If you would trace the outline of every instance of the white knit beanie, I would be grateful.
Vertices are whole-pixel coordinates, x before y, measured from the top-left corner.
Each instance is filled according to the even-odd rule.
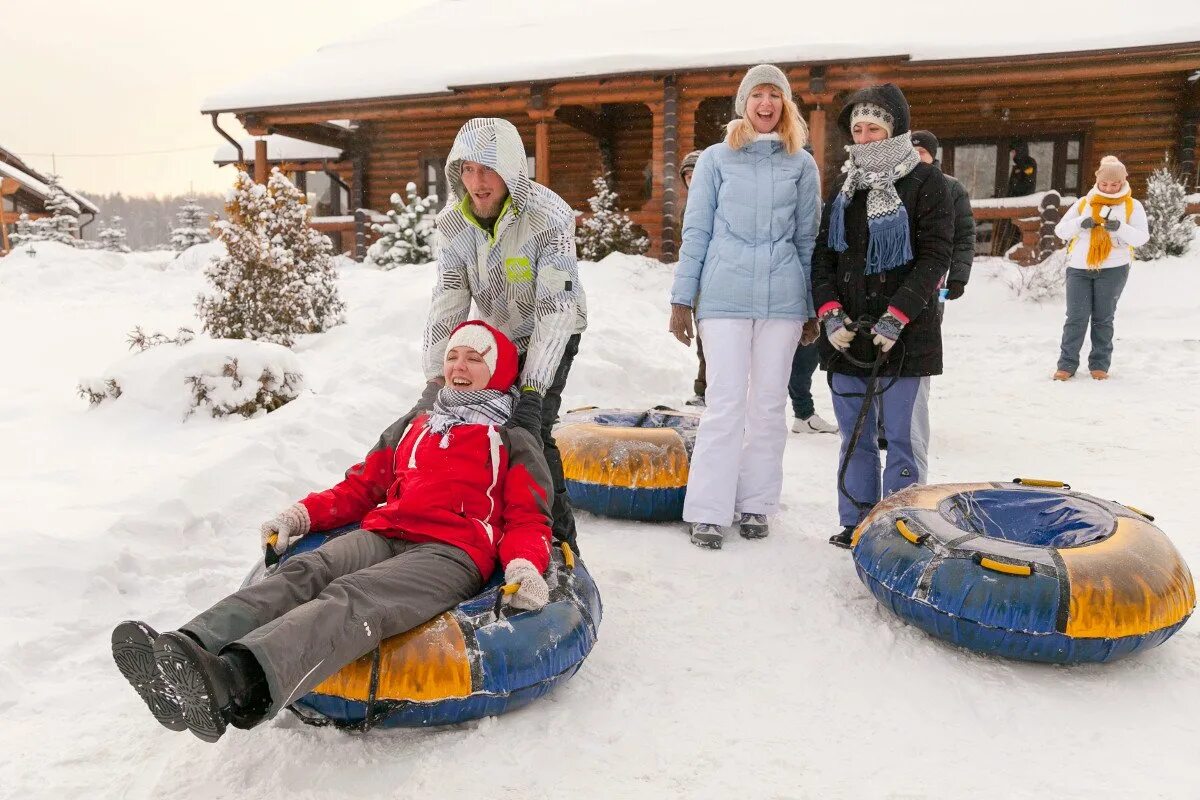
[[[851,130],[857,122],[863,121],[875,124],[886,129],[890,139],[895,125],[895,117],[889,112],[880,106],[869,103],[860,103],[853,106],[849,122]]]
[[[791,98],[792,92],[786,75],[776,66],[769,64],[761,64],[751,68],[746,74],[742,80],[735,99],[735,114],[739,117],[743,117],[746,112],[746,106],[749,95],[755,87],[766,84],[778,87],[785,97]]]
[[[449,339],[447,345],[447,352],[456,347],[466,346],[480,353],[490,372],[495,373],[498,355],[498,347],[495,337],[488,328],[480,324],[466,324],[456,330]]]

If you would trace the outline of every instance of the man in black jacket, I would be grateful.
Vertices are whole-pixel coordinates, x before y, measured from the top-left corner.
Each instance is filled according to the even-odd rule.
[[[946,282],[948,292],[947,299],[954,300],[962,296],[970,277],[975,250],[975,226],[969,194],[964,186],[952,176],[945,175],[954,212],[954,239],[952,259]],[[912,142],[921,161],[941,169],[940,161],[936,158],[939,147],[938,140],[931,131],[919,130],[912,133]]]
[[[837,492],[841,531],[830,538],[831,543],[848,548],[854,529],[882,496],[927,479],[929,377],[942,373],[941,321],[936,306],[937,287],[950,266],[954,231],[951,203],[945,177],[937,168],[921,162],[912,145],[907,101],[898,87],[888,83],[858,91],[846,101],[837,123],[853,142],[843,177],[835,182],[823,213],[812,264],[813,299],[826,336],[820,340],[822,367],[831,373],[835,411],[842,434],[841,460],[848,460],[844,489]],[[849,443],[862,409],[870,371],[849,362],[844,353],[853,353],[860,362],[872,362],[878,353],[887,358],[878,372],[885,377],[878,385],[889,449],[881,480],[875,408],[868,409],[856,448],[849,454]]]

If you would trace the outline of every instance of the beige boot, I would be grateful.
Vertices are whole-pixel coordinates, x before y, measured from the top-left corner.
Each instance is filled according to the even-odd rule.
[[[1107,380],[1109,376],[1107,371],[1101,370],[1091,370],[1090,373],[1091,377],[1096,380]]]
[[[1067,381],[1073,377],[1072,373],[1065,370],[1058,370],[1052,376],[1053,380],[1058,381]]]

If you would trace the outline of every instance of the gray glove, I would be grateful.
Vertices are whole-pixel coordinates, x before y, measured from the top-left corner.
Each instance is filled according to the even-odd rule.
[[[307,509],[298,503],[289,507],[273,518],[260,526],[261,540],[268,563],[272,563],[287,550],[289,546],[309,532],[311,524]]]
[[[509,597],[509,604],[514,608],[533,611],[539,610],[549,602],[549,592],[547,584],[542,575],[530,561],[518,558],[511,560],[505,569],[505,584],[519,584],[519,589]]]
[[[1092,217],[1088,216],[1083,219],[1080,223],[1080,227],[1085,230],[1090,229],[1094,227],[1096,223]]]
[[[832,346],[836,349],[843,352],[848,349],[856,334],[851,328],[852,322],[840,307],[829,311],[822,317],[822,323],[826,335]]]
[[[1122,225],[1121,221],[1117,219],[1111,219],[1111,218],[1106,221],[1104,226],[1107,231],[1113,232],[1117,231]]]

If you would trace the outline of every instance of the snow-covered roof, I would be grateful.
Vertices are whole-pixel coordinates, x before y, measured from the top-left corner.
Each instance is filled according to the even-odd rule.
[[[1200,15],[1171,13],[1154,7],[1176,4],[1170,0],[1143,0],[1134,11],[1125,0],[1091,0],[1083,12],[1078,4],[1015,0],[1004,4],[1002,22],[969,12],[965,7],[945,10],[887,0],[858,0],[853,4],[760,0],[741,13],[727,3],[710,0],[590,0],[586,4],[561,0],[437,0],[352,38],[320,48],[316,52],[204,99],[204,113],[307,103],[432,94],[458,87],[673,69],[694,69],[771,62],[785,63],[850,60],[886,56],[908,56],[917,61],[1082,51],[1200,41]]]
[[[342,149],[313,143],[277,134],[266,136],[268,161],[276,162],[289,161],[339,160],[342,156]],[[238,159],[236,149],[227,142],[218,147],[214,155],[214,162],[221,164],[236,163]],[[243,157],[248,161],[253,161],[255,153],[255,139],[239,140],[243,150]]]
[[[14,179],[29,191],[43,199],[48,199],[50,192],[49,187],[45,181],[40,175],[36,176],[0,160],[0,176],[8,177]],[[99,208],[85,197],[59,184],[61,189],[83,209],[94,214],[100,214]]]

